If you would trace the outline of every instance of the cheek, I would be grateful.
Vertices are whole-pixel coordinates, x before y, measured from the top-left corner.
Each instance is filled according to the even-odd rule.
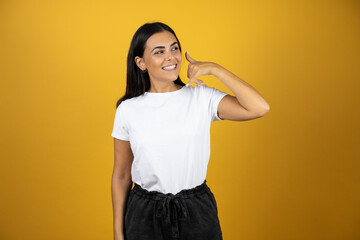
[[[178,62],[181,66],[182,57],[181,53],[176,56],[176,57],[178,61]]]
[[[153,68],[159,68],[157,67],[161,66],[161,60],[158,60],[160,59],[154,57],[154,58],[151,59],[150,62],[149,66]]]

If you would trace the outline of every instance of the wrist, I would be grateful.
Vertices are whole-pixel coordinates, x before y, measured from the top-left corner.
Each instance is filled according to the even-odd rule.
[[[219,78],[220,75],[222,74],[223,68],[219,65],[215,63],[212,64],[214,64],[211,71],[211,75],[216,76],[214,77]]]

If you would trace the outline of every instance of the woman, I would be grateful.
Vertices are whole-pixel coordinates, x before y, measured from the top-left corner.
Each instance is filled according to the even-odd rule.
[[[146,23],[138,29],[132,39],[127,60],[127,82],[126,93],[117,103],[113,131],[115,160],[112,181],[112,190],[114,225],[114,239],[138,240],[147,239],[161,240],[166,239],[217,240],[223,238],[219,220],[216,200],[205,180],[210,153],[210,127],[212,122],[226,120],[240,121],[258,118],[265,115],[269,110],[269,105],[254,88],[218,64],[211,62],[202,62],[194,60],[188,52],[184,55],[189,63],[187,76],[189,80],[186,86],[179,77],[182,55],[180,43],[172,29],[163,23]],[[229,88],[236,96],[232,96],[215,88],[209,87],[197,78],[203,75],[213,75]],[[197,83],[196,87],[191,87],[191,83]]]

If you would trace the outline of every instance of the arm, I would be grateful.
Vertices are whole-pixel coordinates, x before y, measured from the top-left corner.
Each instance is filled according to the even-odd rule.
[[[127,199],[132,186],[131,173],[131,166],[133,159],[133,154],[131,150],[129,141],[124,141],[114,138],[114,167],[112,175],[111,186],[112,199],[113,211],[113,220],[114,240],[124,240],[124,232],[123,226],[124,220],[124,216],[126,204]]]
[[[218,116],[223,119],[237,121],[254,119],[265,115],[270,109],[269,105],[256,89],[249,84],[221,66],[215,63],[209,62],[200,62],[191,58],[187,51],[186,56],[187,60],[190,62],[188,71],[189,83],[195,82],[201,85],[202,81],[196,78],[202,75],[213,75],[217,78],[233,92],[236,96],[226,95],[220,102],[218,108]]]
[[[212,69],[212,74],[217,78],[232,91],[235,95],[235,97],[230,95],[225,96],[220,102],[218,108],[218,114],[220,118],[225,119],[238,121],[243,120],[248,120],[261,117],[268,113],[270,109],[269,105],[256,89],[249,84],[221,66],[216,64]]]

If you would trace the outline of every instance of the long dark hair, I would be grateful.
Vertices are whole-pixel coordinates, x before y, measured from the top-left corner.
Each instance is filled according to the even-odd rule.
[[[118,100],[116,104],[116,109],[122,101],[135,97],[139,96],[143,94],[150,89],[150,81],[149,76],[147,71],[144,73],[136,64],[134,60],[136,56],[143,57],[146,41],[154,34],[160,32],[167,31],[173,34],[177,40],[180,52],[181,52],[181,46],[179,41],[174,31],[167,25],[163,23],[159,22],[155,22],[151,23],[147,23],[141,26],[135,33],[132,39],[129,50],[127,60],[127,74],[126,91],[123,97]],[[178,76],[174,83],[181,86],[185,85]]]

